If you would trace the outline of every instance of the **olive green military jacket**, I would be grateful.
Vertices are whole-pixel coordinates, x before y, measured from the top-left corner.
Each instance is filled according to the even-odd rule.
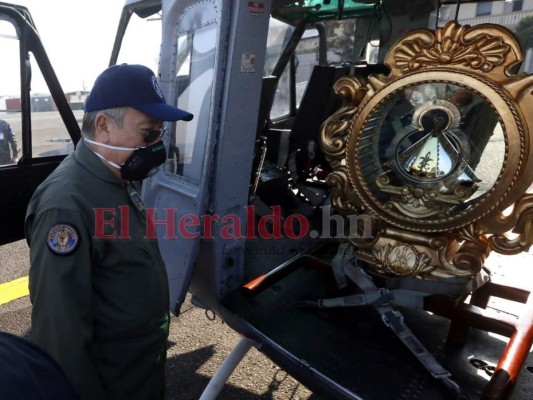
[[[146,216],[140,198],[130,185],[122,184],[84,142],[80,142],[77,147],[39,187],[31,199],[26,216],[26,236],[30,249],[31,265],[29,275],[30,297],[32,304],[32,340],[56,359],[83,399],[158,399],[164,396],[164,371],[169,321],[169,304],[167,274],[155,238],[147,238]]]

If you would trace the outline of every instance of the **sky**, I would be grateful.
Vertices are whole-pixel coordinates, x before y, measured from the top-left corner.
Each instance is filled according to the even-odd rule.
[[[5,0],[18,4],[26,6],[32,16],[51,63],[65,92],[85,89],[90,90],[95,79],[108,65],[114,40],[124,1],[120,0]],[[38,92],[46,89],[40,87],[40,83],[35,81],[32,90]]]

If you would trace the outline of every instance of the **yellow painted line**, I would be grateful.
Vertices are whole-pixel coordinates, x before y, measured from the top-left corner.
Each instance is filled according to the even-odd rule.
[[[25,296],[29,295],[28,282],[28,276],[20,278],[10,281],[6,283],[0,284],[0,305],[4,304]]]

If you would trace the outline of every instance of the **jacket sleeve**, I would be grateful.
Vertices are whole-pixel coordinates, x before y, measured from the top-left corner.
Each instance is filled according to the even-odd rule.
[[[105,399],[104,391],[93,361],[95,356],[92,346],[93,330],[93,302],[91,260],[91,245],[90,230],[85,225],[80,215],[72,211],[51,208],[37,215],[29,215],[26,221],[26,236],[30,245],[30,266],[29,279],[30,299],[33,305],[32,314],[32,340],[45,350],[60,364],[68,378],[79,393],[82,399]],[[63,231],[59,239],[54,239],[59,231]]]

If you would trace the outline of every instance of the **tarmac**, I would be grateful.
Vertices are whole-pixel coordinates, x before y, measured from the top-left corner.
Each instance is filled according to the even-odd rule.
[[[220,319],[211,313],[193,306],[188,298],[179,317],[172,317],[167,356],[167,400],[194,400],[199,399],[208,383],[230,351],[237,345],[241,338]],[[252,348],[233,372],[217,398],[223,400],[250,400],[254,399],[289,400],[329,400],[314,394],[256,349]],[[488,262],[494,275],[505,283],[533,282],[532,252],[509,257],[492,254],[489,258]],[[31,304],[27,295],[0,305],[0,331],[9,332],[31,340]],[[8,245],[0,246],[0,284],[23,278],[28,275],[29,259],[28,245],[22,240]],[[529,400],[514,392],[510,400]],[[533,367],[529,364],[523,367],[532,372]]]
[[[179,317],[172,317],[167,355],[167,400],[198,400],[209,381],[225,358],[241,338],[222,321],[211,314],[192,305],[188,297]],[[254,399],[289,400],[321,400],[253,347],[234,371],[217,398],[221,400],[250,400]],[[23,297],[0,305],[0,330],[18,335],[31,340],[31,304],[27,295]],[[22,240],[8,245],[0,246],[0,285],[28,275],[29,254],[26,242]]]

